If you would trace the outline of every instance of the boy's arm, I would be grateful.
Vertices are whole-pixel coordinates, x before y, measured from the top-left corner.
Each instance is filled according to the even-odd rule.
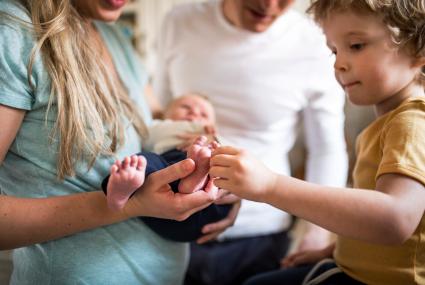
[[[276,186],[263,196],[266,202],[308,220],[342,236],[373,242],[387,244],[400,244],[404,242],[411,236],[421,220],[425,206],[425,189],[422,184],[405,176],[394,174],[385,174],[378,179],[377,186],[378,191],[359,189],[336,188],[316,185],[288,177],[278,177]]]
[[[306,182],[290,177],[280,176],[270,171],[259,161],[255,159],[244,151],[230,147],[222,147],[215,151],[212,159],[210,174],[214,177],[219,177],[214,181],[218,187],[228,190],[243,198],[268,203],[278,208],[305,219],[340,235],[356,239],[385,244],[401,244],[411,236],[421,219],[425,209],[425,188],[423,184],[406,176],[395,174],[385,174],[379,177],[377,184],[377,191],[360,189],[352,189],[322,186]]]

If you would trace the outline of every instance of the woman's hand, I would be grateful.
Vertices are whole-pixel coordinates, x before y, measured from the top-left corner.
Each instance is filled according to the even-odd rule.
[[[303,251],[297,252],[286,257],[281,260],[281,267],[284,268],[295,267],[300,265],[317,263],[318,262],[323,259],[331,257],[335,246],[336,245],[332,244],[328,246],[319,250],[315,250]]]
[[[274,190],[277,180],[278,175],[272,172],[260,162],[243,150],[227,146],[224,147],[219,147],[213,151],[211,160],[210,161],[210,169],[209,173],[211,177],[215,178],[214,182],[217,187],[225,189],[242,198],[257,201],[262,201],[263,197],[270,191]]]
[[[233,225],[235,221],[241,205],[241,201],[240,198],[232,194],[229,193],[216,200],[215,204],[223,205],[224,204],[233,204],[232,208],[229,212],[227,216],[223,219],[217,222],[205,225],[202,229],[203,236],[196,241],[199,245],[215,239],[223,232],[229,227]]]
[[[147,216],[168,219],[173,219],[179,221],[184,220],[194,213],[210,205],[217,197],[217,192],[207,190],[205,191],[197,191],[190,194],[174,193],[171,189],[168,183],[187,176],[195,169],[194,161],[190,159],[186,159],[161,170],[151,174],[140,189],[136,191],[132,198],[128,201],[124,209],[128,217]]]

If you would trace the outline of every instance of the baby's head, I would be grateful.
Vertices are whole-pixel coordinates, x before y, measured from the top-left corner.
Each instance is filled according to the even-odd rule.
[[[215,125],[215,112],[213,107],[211,103],[208,98],[202,95],[195,93],[190,93],[177,98],[169,104],[165,110],[164,115],[164,119],[177,120],[192,121],[201,123],[204,125]]]
[[[311,0],[311,4],[307,11],[314,16],[315,21],[322,25],[333,15],[336,13],[350,12],[359,15],[371,15],[382,20],[389,30],[392,40],[399,50],[406,52],[412,57],[421,58],[425,57],[425,4],[423,0]],[[422,70],[419,80],[425,83],[425,70]]]

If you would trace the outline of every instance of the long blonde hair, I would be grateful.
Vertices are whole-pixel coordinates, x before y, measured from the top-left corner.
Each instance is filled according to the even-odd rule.
[[[46,117],[53,105],[57,103],[57,119],[53,128],[51,138],[59,138],[57,175],[59,179],[75,175],[75,164],[88,156],[90,168],[99,154],[112,155],[124,142],[125,124],[123,116],[131,122],[141,137],[146,134],[146,129],[143,119],[134,106],[122,84],[114,78],[99,54],[93,47],[93,42],[88,36],[86,23],[72,5],[72,0],[20,0],[21,4],[27,9],[32,21],[32,27],[37,37],[37,42],[32,51],[28,69],[28,78],[30,78],[32,67],[37,54],[41,54],[43,62],[51,79],[51,92]]]

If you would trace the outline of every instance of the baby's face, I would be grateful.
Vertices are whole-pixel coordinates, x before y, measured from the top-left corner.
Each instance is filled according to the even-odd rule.
[[[179,98],[174,101],[168,108],[165,113],[165,118],[173,120],[181,120],[199,122],[205,125],[215,125],[215,113],[213,107],[210,102],[203,98],[199,96],[195,95],[187,95]]]

